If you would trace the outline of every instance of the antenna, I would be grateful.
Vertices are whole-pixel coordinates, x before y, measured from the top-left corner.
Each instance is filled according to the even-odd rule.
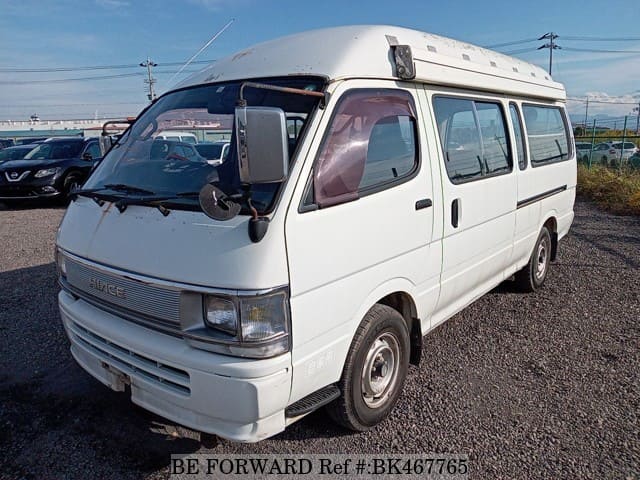
[[[189,58],[185,64],[171,77],[167,83],[167,85],[171,85],[172,81],[200,54],[224,32],[236,19],[232,18],[215,34],[211,38],[207,43],[196,52],[193,56]]]

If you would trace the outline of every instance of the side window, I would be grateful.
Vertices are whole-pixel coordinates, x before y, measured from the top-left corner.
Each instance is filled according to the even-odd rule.
[[[533,167],[569,159],[570,154],[569,147],[569,137],[565,122],[560,107],[555,107],[528,105],[523,105],[523,111],[529,146],[529,156]]]
[[[512,159],[510,147],[507,138],[505,122],[501,106],[497,103],[467,99],[437,96],[433,101],[434,109],[447,172],[452,182],[456,184],[510,172],[512,168]]]
[[[414,102],[411,96],[407,91],[388,89],[357,89],[346,92],[337,105],[321,147],[314,169],[313,188],[315,202],[320,208],[356,199],[365,194],[403,182],[417,169],[418,155],[416,144],[416,122]]]
[[[89,153],[91,155],[92,159],[100,158],[102,156],[100,148],[98,143],[91,143],[87,148],[85,152],[85,153]]]
[[[522,123],[520,115],[516,105],[512,103],[510,103],[509,107],[511,119],[512,124],[514,129],[516,149],[518,158],[518,162],[520,170],[526,169],[527,163],[527,159],[525,155],[526,148],[525,150],[524,138],[522,132]]]

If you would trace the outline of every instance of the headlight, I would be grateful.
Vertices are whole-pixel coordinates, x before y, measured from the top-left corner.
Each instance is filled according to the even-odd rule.
[[[208,296],[205,302],[205,320],[208,325],[214,328],[218,329],[235,336],[238,330],[238,325],[236,307],[232,300],[220,297]]]
[[[289,313],[288,290],[282,289],[263,295],[228,297],[211,295],[204,298],[204,314],[205,324],[211,328],[232,335],[234,339],[221,339],[230,346],[229,353],[242,356],[261,357],[273,356],[288,351],[290,345],[289,338]]]
[[[268,340],[287,333],[287,313],[285,292],[281,291],[276,293],[268,295],[256,297],[249,297],[240,301],[241,309],[242,340],[246,342],[258,342]]]
[[[41,178],[49,176],[54,175],[59,172],[59,168],[50,168],[48,169],[44,169],[38,170],[34,176],[36,177],[34,178]]]

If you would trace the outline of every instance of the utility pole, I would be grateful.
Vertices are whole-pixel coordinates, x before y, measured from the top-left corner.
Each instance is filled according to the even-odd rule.
[[[155,100],[156,96],[154,89],[154,84],[156,83],[156,79],[152,75],[152,68],[158,66],[148,57],[146,61],[139,64],[142,68],[143,67],[147,68],[147,72],[148,78],[144,80],[144,83],[148,84],[149,93],[147,95],[148,99],[152,102]]]
[[[549,58],[549,69],[548,71],[550,76],[552,73],[553,50],[557,49],[561,49],[561,47],[555,43],[555,39],[559,36],[553,33],[554,32],[549,32],[539,38],[538,40],[549,40],[549,42],[539,47],[538,46],[538,50],[548,48],[550,53]]]
[[[585,132],[586,132],[588,117],[589,99],[588,95],[586,98],[585,121],[584,119],[584,122]]]
[[[637,112],[636,131],[636,135],[640,135],[640,102],[639,102],[637,107],[636,107],[632,110]]]

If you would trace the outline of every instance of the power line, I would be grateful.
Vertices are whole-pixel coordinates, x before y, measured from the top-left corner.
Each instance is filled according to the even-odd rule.
[[[561,36],[562,40],[577,41],[611,41],[615,42],[624,41],[640,41],[640,37],[600,37],[578,36]]]
[[[91,66],[69,67],[52,67],[30,68],[6,67],[0,67],[0,73],[42,73],[65,72],[81,71],[100,70],[107,70],[128,69],[139,68],[139,64],[121,64],[119,65],[103,65]],[[182,66],[184,62],[167,62],[165,63],[160,63],[159,66]],[[191,64],[207,64],[215,62],[215,60],[203,60],[191,62]]]
[[[538,38],[531,38],[529,39],[525,39],[508,42],[504,43],[485,46],[484,48],[491,49],[520,44],[533,42],[538,40]]]
[[[611,50],[593,49],[575,48],[569,47],[565,47],[562,49],[569,51],[581,52],[598,53],[613,53],[630,54],[634,55],[636,54],[640,54],[640,50]]]
[[[505,55],[514,55],[529,52],[537,51],[539,49],[535,47],[533,48],[529,48],[516,50],[505,52],[500,52],[503,53]]]
[[[599,100],[595,100],[590,98],[567,97],[567,100],[574,101],[585,102],[603,104],[626,105],[638,105],[638,101],[634,102],[612,101]]]
[[[143,77],[148,75],[146,73],[138,72],[128,73],[109,75],[85,77],[68,78],[60,79],[32,80],[0,80],[0,85],[17,85],[40,84],[58,83],[77,82],[114,79],[134,77]],[[157,71],[154,73],[160,75],[169,74],[173,74],[177,72],[177,70],[167,70],[163,71]],[[193,73],[198,70],[190,70],[188,71],[184,71],[181,73]]]

